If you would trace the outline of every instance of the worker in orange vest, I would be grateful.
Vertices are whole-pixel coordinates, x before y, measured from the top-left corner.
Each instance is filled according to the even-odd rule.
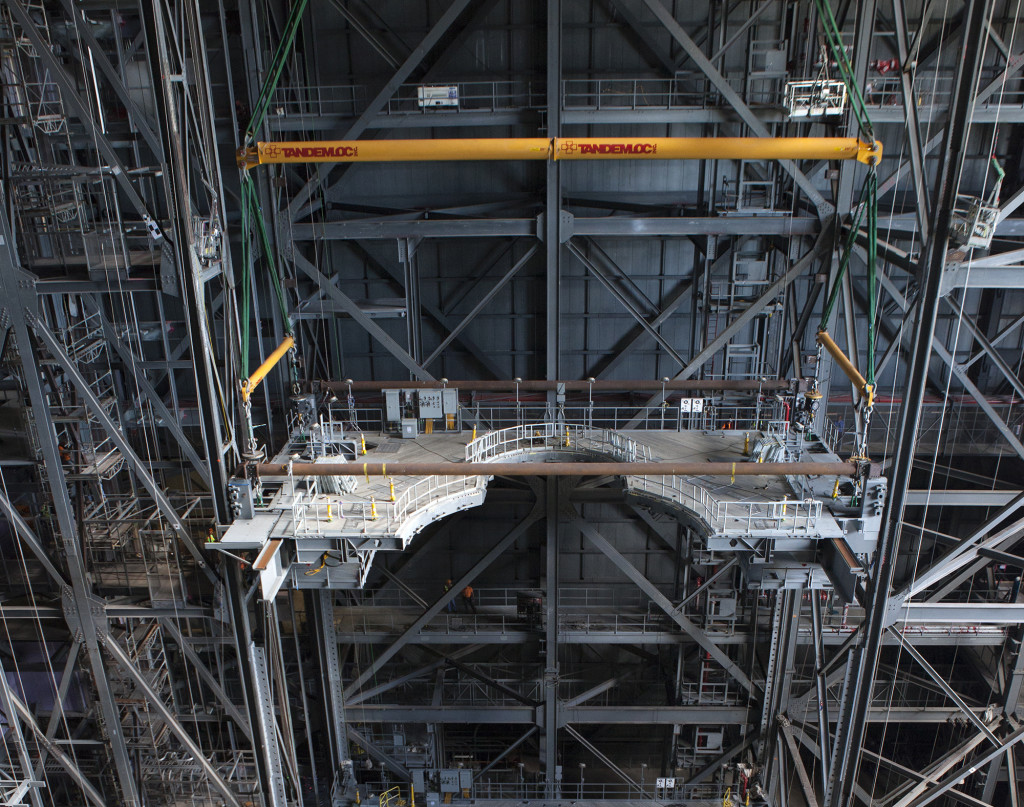
[[[461,593],[465,612],[468,613],[477,613],[475,602],[473,598],[474,594],[474,591],[471,585],[467,585]]]

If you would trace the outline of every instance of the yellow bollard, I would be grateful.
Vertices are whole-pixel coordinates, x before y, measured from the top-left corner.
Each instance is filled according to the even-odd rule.
[[[332,508],[332,504],[328,502],[327,507],[327,518],[328,522],[333,521]]]
[[[472,431],[472,435],[471,440],[476,440],[477,436],[477,429],[476,425],[474,425]]]
[[[361,452],[362,455],[366,455],[367,451],[365,437],[363,434],[360,434]]]
[[[389,479],[390,496],[390,500],[392,503],[396,501],[394,483],[392,479]]]
[[[749,456],[750,450],[749,452],[749,448],[750,438],[749,433],[745,433],[743,453],[744,456]]]
[[[832,493],[832,499],[837,499],[839,494],[840,482],[838,478],[835,481]]]
[[[570,433],[569,428],[570,427],[566,426],[565,431],[565,447],[570,447]]]
[[[371,508],[371,520],[377,520],[378,517],[376,507],[375,499],[372,495],[370,498]]]
[[[784,494],[784,500],[782,508],[782,513],[783,517],[787,517],[788,505],[787,506],[788,499],[788,494]]]

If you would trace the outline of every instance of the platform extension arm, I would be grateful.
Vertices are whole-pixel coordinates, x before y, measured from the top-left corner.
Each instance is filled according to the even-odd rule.
[[[854,385],[860,391],[866,402],[867,407],[872,407],[874,402],[874,385],[868,383],[858,370],[825,330],[818,330],[816,336],[816,341],[828,352]]]
[[[678,138],[670,137],[634,138],[520,138],[324,141],[259,142],[238,152],[237,161],[240,168],[246,169],[261,164],[306,163],[508,160],[707,159],[762,160],[856,160],[871,165],[877,164],[883,154],[880,142],[869,143],[857,138],[822,138],[802,137],[780,138],[738,137]]]
[[[248,380],[242,380],[242,390],[243,400],[248,401],[252,393],[260,383],[295,344],[294,336],[287,336],[280,344],[255,371]]]

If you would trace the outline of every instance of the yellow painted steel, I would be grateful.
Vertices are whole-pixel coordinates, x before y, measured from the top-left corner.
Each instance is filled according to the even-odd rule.
[[[851,361],[843,352],[826,331],[819,330],[816,335],[817,342],[826,349],[854,385],[859,389],[866,399],[867,406],[873,406],[874,387],[868,384],[864,378]]]
[[[555,160],[578,159],[722,159],[745,160],[785,160],[790,159],[841,160],[856,159],[867,162],[871,155],[881,156],[881,146],[868,144],[855,138],[809,138],[711,137],[705,138],[655,137],[651,138],[559,138],[554,141],[553,155]]]
[[[256,370],[249,379],[242,381],[242,390],[243,400],[248,401],[252,393],[260,383],[295,344],[294,336],[287,336],[281,343]]]
[[[764,138],[754,137],[724,138],[633,138],[547,138],[317,141],[259,142],[256,146],[240,150],[237,156],[239,167],[246,169],[256,165],[282,163],[513,160],[725,159],[764,160],[857,160],[874,165],[881,159],[882,148],[879,142],[868,143],[855,138]]]

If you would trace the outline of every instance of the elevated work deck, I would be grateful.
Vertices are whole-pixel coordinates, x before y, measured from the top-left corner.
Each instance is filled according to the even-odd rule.
[[[346,477],[285,475],[264,477],[254,517],[237,519],[218,544],[236,549],[273,547],[272,557],[264,558],[264,596],[272,596],[282,586],[348,588],[363,587],[376,551],[402,551],[426,525],[484,502],[491,476],[382,477],[361,474],[361,463],[470,462],[613,461],[641,465],[654,461],[721,462],[744,464],[753,461],[743,447],[770,455],[776,461],[804,452],[819,461],[835,460],[837,469],[848,469],[816,441],[797,444],[781,429],[769,435],[728,431],[623,432],[547,423],[504,428],[473,439],[465,432],[442,432],[406,439],[383,434],[365,435],[366,452],[348,463],[353,473]],[[812,548],[813,542],[841,537],[845,530],[825,505],[837,476],[814,485],[802,478],[769,476],[702,477],[648,476],[641,473],[620,477],[627,497],[689,519],[705,538],[708,552],[748,551],[763,560],[776,551],[800,551]],[[332,448],[329,428],[321,425],[319,434],[294,440],[274,461],[344,462],[344,458]]]

